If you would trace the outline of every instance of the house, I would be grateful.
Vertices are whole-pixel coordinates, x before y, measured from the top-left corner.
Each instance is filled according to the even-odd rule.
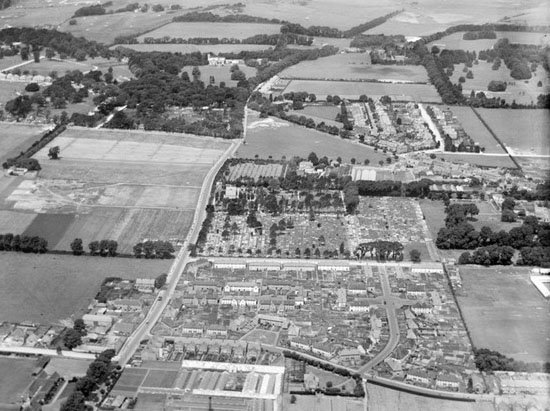
[[[483,380],[483,377],[478,373],[471,374],[472,386],[474,392],[480,394],[484,392],[485,390],[485,384]]]
[[[226,293],[231,292],[245,292],[255,294],[257,294],[261,291],[259,286],[256,282],[251,281],[247,282],[229,282],[225,284],[224,290]]]
[[[297,338],[290,341],[290,347],[293,348],[299,349],[305,351],[310,351],[311,347],[309,341],[301,338]]]
[[[218,259],[213,262],[214,269],[229,269],[233,270],[240,269],[246,269],[247,267],[246,261],[239,259]]]
[[[217,283],[210,281],[196,281],[196,282],[191,283],[192,289],[195,293],[205,293],[212,292],[216,293],[220,291],[221,287]]]
[[[225,327],[218,325],[214,324],[207,327],[206,328],[206,335],[211,336],[221,336],[226,337],[228,333],[227,334],[227,330]]]
[[[354,301],[349,303],[349,311],[352,312],[360,312],[365,313],[363,312],[368,312],[370,308],[368,302],[359,300],[360,301]]]
[[[333,351],[332,347],[328,344],[320,343],[314,343],[311,347],[311,352],[317,355],[327,358],[331,358],[333,355]]]
[[[417,315],[421,315],[422,314],[424,315],[431,314],[433,310],[431,305],[430,305],[426,303],[417,303],[411,307],[412,312]]]
[[[321,261],[320,263],[319,261],[317,268],[321,271],[338,271],[349,272],[350,268],[349,263],[344,262],[328,261]]]
[[[460,386],[461,380],[454,376],[455,375],[439,374],[436,379],[436,387],[441,388],[456,390],[458,390]]]
[[[89,314],[85,314],[82,318],[86,326],[87,327],[92,328],[98,326],[103,327],[110,328],[112,324],[112,317],[105,315]]]
[[[141,311],[142,307],[142,301],[138,299],[114,299],[116,300],[109,301],[109,305],[113,307],[114,309],[126,311]]]
[[[251,271],[280,271],[281,267],[281,264],[276,262],[269,261],[261,262],[263,261],[260,261],[256,262],[249,262],[248,265],[248,270]]]
[[[349,349],[345,348],[346,349],[342,349],[338,354],[338,357],[340,361],[354,361],[352,362],[359,361],[361,358],[361,353],[358,349],[354,348]]]
[[[316,267],[317,266],[313,263],[301,262],[290,262],[286,263],[283,263],[283,267],[282,270],[285,271],[297,271],[301,272],[308,271],[308,272],[315,271]]]
[[[149,293],[153,292],[155,287],[155,279],[143,278],[137,278],[135,282],[135,287],[138,291],[142,292]]]
[[[431,381],[429,374],[423,371],[417,370],[409,370],[405,379],[407,382],[420,383],[420,384],[429,385]]]
[[[202,325],[198,325],[188,324],[183,326],[182,325],[181,332],[182,334],[201,335],[203,334],[203,329]]]

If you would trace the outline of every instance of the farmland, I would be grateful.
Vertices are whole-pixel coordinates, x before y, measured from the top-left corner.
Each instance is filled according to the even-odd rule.
[[[12,157],[27,149],[35,140],[39,140],[46,130],[45,126],[39,126],[22,124],[6,123],[2,123],[0,129],[0,162],[4,162],[8,158]],[[0,82],[0,87],[4,85],[5,82]]]
[[[0,254],[0,263],[4,268],[0,273],[0,280],[3,285],[0,291],[0,321],[20,322],[27,321],[42,323],[56,322],[72,316],[76,318],[84,313],[88,305],[99,289],[99,286],[104,278],[114,276],[130,279],[141,278],[154,278],[170,269],[171,260],[162,261],[96,257],[46,254],[42,255],[33,255],[5,252]]]
[[[203,178],[221,153],[229,144],[225,141],[190,136],[159,133],[123,132],[72,128],[49,144],[61,147],[62,157],[60,161],[48,161],[47,156],[49,145],[35,155],[43,164],[39,179],[12,178],[7,180],[0,194],[3,200],[0,221],[7,224],[0,230],[5,231],[8,227],[19,228],[21,233],[43,236],[48,241],[50,249],[68,250],[73,238],[82,238],[85,245],[94,240],[117,239],[120,253],[131,253],[134,245],[146,238],[168,240],[178,245],[183,240],[191,223]],[[21,218],[10,219],[16,213],[22,213]]]
[[[372,98],[378,98],[386,95],[392,98],[392,100],[425,102],[440,103],[441,99],[436,90],[432,85],[424,84],[398,84],[384,83],[364,82],[342,81],[299,80],[298,80],[292,80],[284,91],[285,93],[290,92],[306,91],[315,94],[318,99],[326,99],[326,95],[337,95],[342,98],[353,99],[358,99],[360,95],[364,94]]]
[[[511,43],[529,44],[533,44],[537,45],[541,44],[545,44],[548,40],[544,33],[518,32],[497,32],[497,39],[462,40],[464,32],[458,32],[450,35],[446,36],[439,40],[427,44],[430,49],[433,45],[437,45],[441,48],[452,49],[460,49],[468,51],[477,51],[491,49],[498,39],[504,38],[508,38]]]
[[[180,44],[127,44],[115,47],[123,47],[142,52],[159,51],[159,52],[190,53],[198,51],[202,53],[211,53],[215,54],[222,53],[237,53],[241,51],[252,51],[269,49],[270,47],[266,45],[256,44],[226,44],[204,45]]]
[[[143,42],[144,39],[149,37],[154,38],[162,38],[166,36],[173,38],[192,38],[196,37],[211,38],[215,37],[220,38],[229,38],[244,39],[259,34],[278,34],[280,31],[280,25],[270,24],[215,23],[191,22],[174,22],[142,35],[138,37],[138,41]]]
[[[547,110],[525,110],[517,109],[501,110],[479,109],[477,110],[493,131],[505,145],[511,149],[513,153],[520,155],[550,155],[550,112]]]
[[[550,352],[548,348],[548,337],[550,333],[550,313],[547,302],[530,282],[529,277],[530,268],[507,267],[491,268],[463,267],[460,272],[464,286],[458,296],[458,301],[474,343],[477,348],[490,348],[521,361],[534,362],[550,361]]]
[[[475,65],[470,69],[473,73],[474,79],[469,79],[465,78],[465,83],[462,83],[463,90],[463,94],[469,96],[472,90],[476,92],[483,91],[488,97],[499,97],[507,102],[511,104],[514,100],[519,104],[526,104],[537,103],[537,95],[544,93],[548,93],[550,89],[550,81],[547,74],[543,68],[539,66],[531,79],[522,81],[513,79],[510,75],[510,70],[504,64],[500,66],[499,70],[492,70],[492,64],[485,61],[480,60],[478,65]],[[498,80],[507,82],[507,87],[505,92],[492,92],[488,91],[488,83],[493,80]],[[454,83],[458,83],[460,77],[466,77],[466,73],[463,72],[463,66],[457,66],[450,79]],[[542,84],[542,88],[536,85],[540,80]]]
[[[271,156],[275,159],[279,159],[284,156],[288,158],[295,156],[307,157],[313,150],[320,156],[326,155],[332,158],[342,157],[346,161],[355,157],[360,163],[365,159],[369,159],[371,163],[375,163],[386,158],[384,154],[375,152],[372,148],[309,129],[275,118],[259,119],[257,113],[251,113],[249,117],[249,126],[246,139],[246,145],[242,145],[237,152],[237,156],[243,158],[254,158],[257,153],[262,159]]]
[[[332,79],[337,80],[387,80],[409,82],[428,82],[428,78],[425,69],[421,66],[381,65],[374,65],[370,64],[370,57],[368,53],[345,53],[321,58],[314,61],[304,61],[288,68],[278,75],[282,78]]]
[[[467,134],[476,142],[480,144],[480,146],[485,148],[485,153],[490,154],[505,154],[504,150],[491,134],[482,122],[475,114],[473,110],[469,107],[458,106],[454,106],[451,110],[461,124]]]

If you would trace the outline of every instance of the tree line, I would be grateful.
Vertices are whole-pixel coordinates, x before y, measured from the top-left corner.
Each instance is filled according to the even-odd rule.
[[[143,242],[137,243],[133,248],[134,255],[136,258],[155,259],[168,259],[175,258],[173,254],[175,250],[171,243],[167,241],[162,241],[158,240],[154,241],[149,240]]]
[[[474,352],[475,363],[478,370],[482,372],[491,373],[498,371],[526,372],[533,373],[537,372],[550,373],[550,362],[538,363],[527,363],[522,361],[518,361],[504,355],[496,351],[485,348],[475,349]]]
[[[6,234],[0,234],[0,251],[9,251],[29,253],[31,252],[42,254],[48,252],[48,241],[39,236],[32,236],[8,233]]]
[[[313,42],[313,37],[299,35],[292,33],[284,34],[258,34],[242,39],[238,38],[218,37],[192,37],[186,38],[165,36],[160,38],[146,37],[142,40],[144,44],[182,44],[205,45],[228,44],[253,44],[275,46],[282,46],[290,44],[305,45],[310,46]],[[138,38],[131,36],[124,36],[122,37],[117,37],[117,44],[139,44]]]

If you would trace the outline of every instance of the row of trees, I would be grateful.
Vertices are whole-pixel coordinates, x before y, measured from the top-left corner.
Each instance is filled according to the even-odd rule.
[[[355,256],[361,260],[366,258],[375,259],[378,261],[386,261],[391,260],[398,261],[402,261],[404,257],[403,253],[404,247],[402,243],[395,241],[376,240],[374,241],[359,244],[355,252]]]
[[[8,233],[6,234],[0,234],[0,251],[8,251],[23,252],[27,253],[31,252],[36,253],[46,253],[48,250],[48,242],[44,238],[37,236],[31,236]]]
[[[259,34],[242,39],[241,38],[215,37],[194,37],[186,38],[165,36],[160,38],[146,37],[142,40],[144,44],[192,44],[201,45],[206,44],[210,45],[221,44],[253,44],[275,46],[282,46],[290,44],[304,45],[309,46],[313,43],[313,37],[299,35],[292,33],[286,33],[284,34]],[[132,36],[117,37],[117,44],[136,44],[139,42],[137,38]]]
[[[479,371],[490,373],[497,371],[529,372],[531,373],[538,372],[550,373],[550,362],[540,363],[526,363],[522,361],[518,361],[508,357],[496,351],[484,348],[474,350],[475,364]]]
[[[158,240],[154,241],[149,240],[136,244],[133,248],[134,255],[136,258],[155,259],[168,259],[175,258],[173,254],[175,250],[173,246],[170,242]]]

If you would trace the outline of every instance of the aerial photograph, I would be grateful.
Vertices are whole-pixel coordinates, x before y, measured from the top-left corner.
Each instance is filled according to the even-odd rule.
[[[0,397],[0,411],[550,411],[550,0],[57,0],[0,0]]]

